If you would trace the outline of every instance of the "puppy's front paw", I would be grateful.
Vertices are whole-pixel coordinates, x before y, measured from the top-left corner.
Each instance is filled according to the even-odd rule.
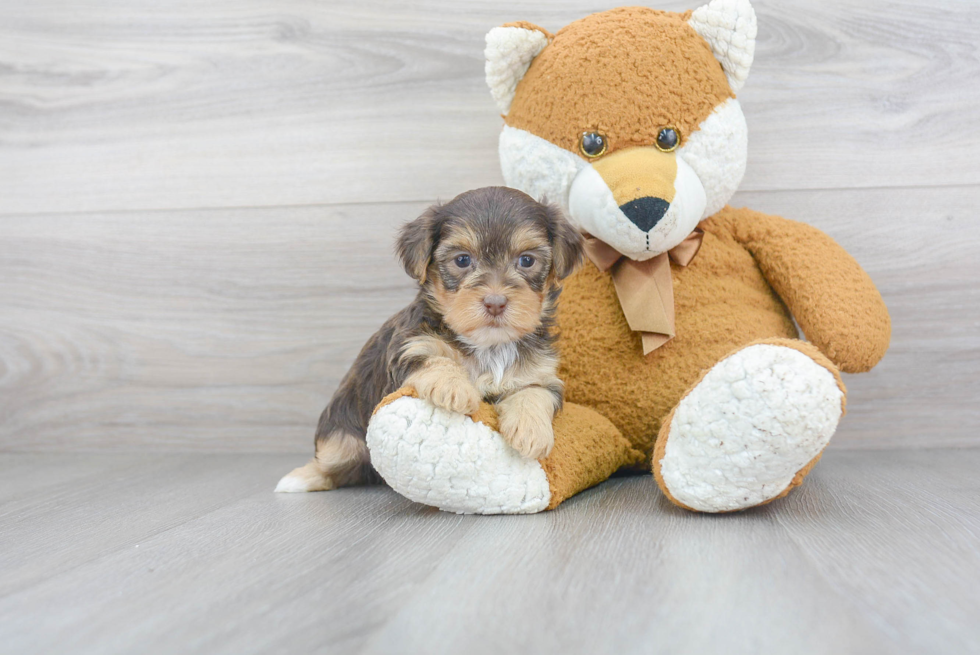
[[[443,379],[433,383],[430,388],[423,390],[418,390],[420,395],[437,406],[449,411],[468,415],[476,412],[480,404],[481,396],[475,387],[468,379],[461,376],[449,376]]]
[[[554,436],[552,423],[549,417],[538,412],[527,412],[501,411],[499,416],[500,432],[504,439],[525,458],[536,459],[547,457],[550,453],[554,444]]]

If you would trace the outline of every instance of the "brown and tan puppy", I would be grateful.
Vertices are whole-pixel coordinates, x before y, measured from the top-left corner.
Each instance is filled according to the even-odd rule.
[[[387,395],[404,386],[414,388],[419,397],[453,413],[474,414],[483,399],[496,405],[502,435],[522,456],[535,459],[549,455],[553,445],[552,419],[563,403],[563,385],[557,376],[558,358],[553,327],[561,280],[573,272],[582,258],[581,237],[556,208],[541,204],[519,191],[503,187],[489,187],[463,193],[444,205],[435,205],[402,229],[396,249],[407,272],[421,284],[418,296],[411,304],[392,317],[369,339],[320,417],[315,440],[315,458],[281,479],[276,491],[316,491],[377,481],[364,437],[374,407]]]

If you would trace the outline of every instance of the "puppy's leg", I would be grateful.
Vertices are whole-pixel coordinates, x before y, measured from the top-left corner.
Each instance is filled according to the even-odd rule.
[[[371,482],[373,478],[369,454],[365,441],[361,438],[344,432],[334,432],[317,439],[315,457],[305,465],[297,468],[282,478],[275,489],[276,492],[293,492],[326,491],[340,487]]]
[[[457,363],[446,357],[434,357],[426,362],[418,369],[406,378],[405,385],[414,387],[421,398],[430,401],[435,405],[452,412],[472,415],[479,407],[481,397],[465,370]]]
[[[512,394],[497,403],[500,431],[504,439],[525,458],[538,459],[548,456],[554,444],[553,420],[561,398],[552,390],[540,387],[528,387]]]

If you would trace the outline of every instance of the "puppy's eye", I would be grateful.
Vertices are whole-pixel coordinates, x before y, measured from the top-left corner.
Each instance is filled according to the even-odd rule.
[[[657,148],[664,152],[670,152],[677,148],[680,140],[680,136],[675,129],[669,127],[661,129],[657,136],[656,143]]]
[[[531,255],[526,254],[520,256],[518,260],[519,266],[523,268],[528,268],[532,267],[535,263],[535,258]]]
[[[456,257],[454,261],[457,267],[462,268],[468,268],[471,264],[471,256],[468,254],[461,254]]]
[[[605,137],[597,132],[586,132],[582,134],[580,141],[580,148],[583,154],[590,158],[595,158],[600,156],[606,152],[607,146],[607,141]]]

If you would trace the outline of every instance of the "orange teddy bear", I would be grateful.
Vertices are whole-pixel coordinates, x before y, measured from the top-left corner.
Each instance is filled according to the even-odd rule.
[[[510,23],[487,34],[486,78],[506,122],[499,141],[505,183],[538,199],[561,204],[572,222],[586,234],[590,263],[566,281],[559,316],[566,407],[555,420],[555,448],[545,460],[523,460],[496,434],[493,410],[486,406],[474,417],[453,415],[413,397],[410,389],[381,403],[368,430],[373,465],[393,488],[413,500],[456,512],[511,513],[542,511],[623,469],[652,470],[658,486],[672,502],[694,511],[717,512],[745,509],[779,498],[801,483],[833,435],[846,403],[839,371],[866,372],[882,358],[891,339],[889,314],[871,279],[830,237],[807,225],[726,205],[744,176],[748,130],[735,94],[746,80],[754,52],[757,19],[748,0],[715,0],[692,12],[670,13],[635,6],[586,16],[554,34],[529,23]],[[808,341],[801,342],[794,318]]]

